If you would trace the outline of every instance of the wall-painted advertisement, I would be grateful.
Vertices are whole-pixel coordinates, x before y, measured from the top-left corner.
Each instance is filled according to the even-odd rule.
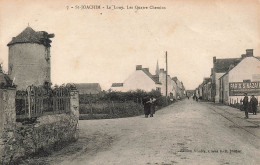
[[[254,95],[259,96],[260,94],[260,81],[257,82],[235,82],[229,83],[229,96],[243,96],[245,92],[246,93],[249,95]]]

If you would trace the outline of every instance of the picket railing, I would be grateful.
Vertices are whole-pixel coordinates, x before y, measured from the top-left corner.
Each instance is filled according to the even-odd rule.
[[[75,88],[70,85],[66,85],[68,86],[64,86],[56,87],[53,89],[48,86],[30,86],[24,91],[17,91],[16,94],[16,115],[17,119],[33,118],[42,116],[44,115],[62,113],[66,113],[70,111],[70,90]]]

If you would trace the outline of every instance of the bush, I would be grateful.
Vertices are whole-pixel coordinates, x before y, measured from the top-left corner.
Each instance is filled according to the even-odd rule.
[[[164,96],[157,98],[156,102],[155,100],[155,105],[158,106],[162,107],[167,106],[166,99],[166,97]]]
[[[91,106],[86,104],[80,104],[80,113],[81,119],[94,119],[113,118],[128,117],[135,116],[143,114],[143,106],[142,104],[131,101],[126,101],[128,102],[117,102],[109,103],[108,105],[108,102],[104,103],[98,103],[92,104],[92,112],[91,110]]]
[[[90,95],[86,94],[82,95],[79,96],[79,100],[80,104],[89,104],[101,102],[106,101],[120,101],[118,102],[132,101],[136,102],[141,103],[142,100],[147,97],[152,98],[150,97],[157,99],[161,98],[162,96],[160,92],[154,90],[150,92],[146,92],[141,90],[135,90],[137,91],[119,92],[112,91],[110,92],[101,92],[100,94],[96,95]]]
[[[135,90],[137,91],[119,92],[103,92],[97,95],[79,95],[80,106],[79,111],[81,115],[80,119],[96,119],[111,118],[128,117],[135,116],[143,114],[143,102],[150,98],[154,98],[156,99],[155,103],[156,109],[167,106],[166,97],[161,95],[159,91],[154,90],[150,92],[146,92],[141,90]],[[170,99],[168,97],[168,103],[170,103]]]

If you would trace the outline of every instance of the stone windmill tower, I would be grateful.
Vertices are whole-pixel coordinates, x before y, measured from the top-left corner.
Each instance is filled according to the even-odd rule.
[[[54,37],[54,34],[49,34],[44,31],[34,31],[29,25],[26,29],[17,36],[12,38],[12,41],[8,43],[9,51],[9,60],[8,64],[9,70],[9,75],[16,85],[18,90],[21,89],[26,89],[30,85],[42,85],[46,82],[51,82],[50,70],[50,47],[51,47],[50,43],[53,42],[49,39]]]

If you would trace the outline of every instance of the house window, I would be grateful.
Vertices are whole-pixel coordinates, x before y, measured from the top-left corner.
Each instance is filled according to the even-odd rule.
[[[161,92],[161,88],[160,87],[156,87],[156,91],[157,91]]]

